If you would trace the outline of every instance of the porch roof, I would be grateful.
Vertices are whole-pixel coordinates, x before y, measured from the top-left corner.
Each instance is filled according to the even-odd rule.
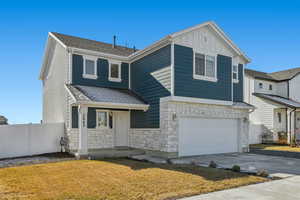
[[[255,94],[255,96],[263,98],[274,102],[291,108],[300,108],[300,102],[295,101],[290,99],[275,95],[264,94],[260,93],[253,93],[254,96]]]
[[[78,104],[98,107],[105,108],[111,108],[141,110],[147,110],[149,106],[144,100],[137,95],[131,91],[127,89],[118,89],[112,88],[98,87],[78,85],[72,85],[66,84],[66,89],[71,95],[75,101],[75,104]]]

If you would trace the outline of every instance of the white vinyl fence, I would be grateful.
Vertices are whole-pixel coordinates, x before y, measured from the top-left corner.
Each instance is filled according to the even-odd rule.
[[[30,124],[10,125],[6,125],[0,126],[0,159],[3,158],[25,156],[36,155],[45,153],[60,152],[60,139],[64,134],[64,123],[54,123],[52,124]]]

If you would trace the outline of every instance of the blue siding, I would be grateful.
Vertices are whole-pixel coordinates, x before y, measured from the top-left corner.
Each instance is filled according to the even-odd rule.
[[[170,92],[161,85],[150,73],[157,70],[170,65],[171,63],[171,49],[170,45],[168,45],[136,61],[131,64],[131,84],[132,90],[144,99],[150,106],[148,112],[138,111],[131,111],[131,128],[159,128],[159,102],[161,97],[170,96]]]
[[[218,81],[215,82],[193,79],[193,49],[191,48],[178,45],[174,45],[174,71],[175,75],[174,79],[175,85],[174,92],[175,96],[179,96],[210,99],[232,101],[232,61],[231,57],[220,55],[217,56],[217,77]]]
[[[108,76],[109,68],[108,60],[102,59],[98,59],[97,62],[97,67],[98,79],[87,79],[82,77],[83,73],[83,56],[79,55],[73,54],[72,59],[73,57],[72,64],[73,62],[72,79],[73,77],[72,84],[91,86],[105,87],[118,88],[128,88],[129,83],[128,85],[129,64],[127,63],[122,63],[121,66],[121,75],[122,81],[120,82],[113,82],[108,80]]]
[[[72,128],[78,128],[79,125],[78,120],[78,106],[73,106],[72,109]]]
[[[244,68],[243,70],[243,65],[241,64],[238,65],[238,69],[239,75],[238,73],[239,82],[237,83],[233,83],[233,101],[236,102],[243,102],[243,85],[244,79],[243,74],[244,76],[243,72]]]

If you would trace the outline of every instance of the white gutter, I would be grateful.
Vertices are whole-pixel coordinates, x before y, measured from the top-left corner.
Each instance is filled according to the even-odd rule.
[[[139,110],[147,111],[149,107],[149,105],[132,104],[118,103],[102,102],[84,101],[77,101],[77,102],[73,104],[77,105],[94,106],[102,108],[122,109]]]

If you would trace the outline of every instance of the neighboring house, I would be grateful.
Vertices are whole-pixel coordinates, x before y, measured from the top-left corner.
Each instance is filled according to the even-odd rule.
[[[250,139],[251,143],[260,143],[262,138],[264,142],[277,142],[282,136],[286,135],[288,144],[293,137],[289,135],[295,136],[293,135],[298,132],[300,127],[300,68],[286,70],[272,73],[267,73],[246,69],[245,72],[245,76],[244,101],[256,107],[255,111],[250,114],[251,127],[250,130]],[[282,135],[279,138],[278,134]]]
[[[3,117],[5,116],[0,115],[0,125],[7,125],[8,123],[7,122],[7,118]]]
[[[214,22],[207,22],[166,36],[143,50],[137,50],[120,46],[115,43],[111,44],[50,32],[49,34],[40,76],[43,83],[43,123],[64,122],[70,151],[82,155],[86,155],[90,149],[107,149],[121,147],[129,147],[148,150],[159,155],[170,156],[184,156],[219,153],[248,151],[248,123],[249,109],[254,108],[243,102],[243,90],[244,66],[250,61]]]

